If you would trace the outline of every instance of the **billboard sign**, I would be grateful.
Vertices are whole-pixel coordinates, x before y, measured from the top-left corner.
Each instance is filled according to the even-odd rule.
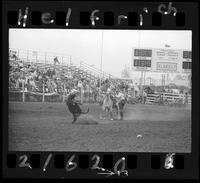
[[[181,66],[180,68],[181,60],[181,50],[169,49],[153,49],[153,57],[152,62],[153,68],[152,66],[152,71],[157,72],[173,72],[177,73],[180,72]]]
[[[162,62],[157,62],[156,70],[159,71],[167,71],[165,70],[173,72],[177,71],[177,63]]]
[[[133,70],[140,71],[162,72],[175,73],[186,73],[191,72],[191,63],[192,65],[191,56],[191,51],[187,51],[179,49],[171,49],[167,48],[163,49],[154,49],[156,48],[151,49],[139,48],[134,48],[133,51],[132,56],[133,54],[132,60]]]

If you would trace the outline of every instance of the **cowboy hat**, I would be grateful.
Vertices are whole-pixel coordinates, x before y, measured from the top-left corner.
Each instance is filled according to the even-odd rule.
[[[111,93],[111,89],[109,88],[108,88],[106,93],[108,94]]]
[[[75,89],[72,89],[70,93],[74,94],[79,92]]]

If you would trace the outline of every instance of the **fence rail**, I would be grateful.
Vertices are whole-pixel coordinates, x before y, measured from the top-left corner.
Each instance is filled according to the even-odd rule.
[[[185,94],[181,94],[165,93],[156,93],[154,94],[148,94],[146,99],[146,103],[149,104],[154,104],[160,99],[169,103],[174,104],[174,103],[185,104],[186,100],[189,105],[191,105],[192,99],[191,95],[188,95],[187,98],[187,100]]]
[[[56,102],[61,103],[65,102],[66,98],[67,98],[68,94],[67,92],[64,92],[61,94],[55,92],[53,93],[42,93],[38,92],[24,91],[9,91],[9,101],[22,102]],[[84,92],[82,100],[82,102],[87,103],[94,103],[98,102],[98,95],[96,95],[96,100],[95,98],[95,94],[91,92]],[[81,100],[81,96],[79,95],[78,95],[77,99]]]
[[[62,64],[70,63],[71,61],[71,56],[69,55],[60,54],[56,53],[48,52],[43,52],[31,50],[16,49],[10,48],[10,55],[11,59],[22,60],[20,61],[36,63],[40,62],[42,63],[49,64],[54,62],[54,58],[57,57],[59,62]],[[15,57],[12,56],[15,55]]]
[[[22,91],[24,90],[20,91],[9,91],[9,101],[24,102],[57,102],[64,103],[68,95],[68,92],[56,93],[57,92],[50,93],[40,92]],[[175,106],[182,106],[186,104],[185,101],[185,95],[181,94],[162,93],[160,94],[156,93],[158,94],[148,94],[146,100],[145,104],[157,104],[157,98],[158,100],[161,94],[164,104],[163,102],[164,105]],[[83,102],[84,103],[98,103],[99,101],[99,93],[95,93],[90,90],[89,91],[85,91],[82,95],[80,93],[77,98]],[[191,108],[192,99],[191,95],[188,95],[188,99],[187,103]]]

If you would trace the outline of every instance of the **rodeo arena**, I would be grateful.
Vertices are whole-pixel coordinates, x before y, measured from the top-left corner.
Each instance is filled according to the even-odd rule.
[[[9,150],[20,151],[83,151],[136,152],[190,152],[191,130],[191,71],[185,74],[185,78],[188,82],[188,86],[176,84],[167,80],[169,72],[162,72],[161,84],[156,84],[152,78],[146,78],[145,73],[149,71],[140,69],[141,77],[137,80],[134,78],[120,78],[96,68],[83,61],[78,64],[74,62],[75,57],[68,55],[30,50],[14,49],[10,48],[9,53]],[[133,66],[139,68],[143,67],[144,62],[139,62],[136,57]],[[161,63],[160,68],[165,67]],[[133,69],[132,73],[138,71]],[[148,64],[144,66],[148,68]]]

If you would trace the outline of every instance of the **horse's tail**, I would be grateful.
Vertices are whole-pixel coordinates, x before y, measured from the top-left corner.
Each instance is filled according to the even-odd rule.
[[[87,114],[89,112],[89,108],[88,107],[87,111],[83,112],[80,113],[82,114]]]

